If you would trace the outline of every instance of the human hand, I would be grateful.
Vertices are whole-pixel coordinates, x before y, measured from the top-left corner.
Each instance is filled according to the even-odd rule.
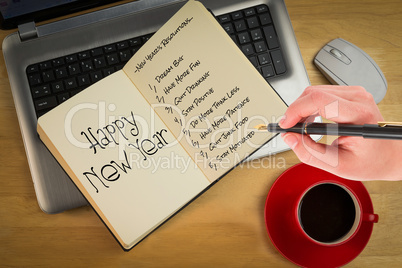
[[[361,137],[339,137],[330,145],[315,142],[310,136],[293,133],[285,133],[281,136],[302,162],[322,169],[344,178],[356,180],[402,180],[402,169],[399,165],[402,161],[402,141],[391,140],[365,139]],[[307,88],[297,100],[288,107],[284,118],[278,124],[283,128],[289,128],[301,121],[310,120],[319,115],[337,123],[364,124],[375,124],[384,120],[371,94],[361,87],[357,86],[312,86]]]

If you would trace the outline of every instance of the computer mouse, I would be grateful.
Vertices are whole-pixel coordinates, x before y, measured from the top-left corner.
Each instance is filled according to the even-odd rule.
[[[376,63],[369,55],[359,48],[348,41],[339,38],[333,40],[327,44],[319,51],[314,60],[314,62],[317,67],[332,84],[345,85],[356,85],[364,87],[369,92],[373,95],[375,102],[378,103],[384,98],[387,90],[387,82],[384,75]]]

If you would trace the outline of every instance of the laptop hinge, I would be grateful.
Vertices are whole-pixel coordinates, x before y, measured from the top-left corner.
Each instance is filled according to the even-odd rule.
[[[32,22],[25,23],[18,26],[18,29],[21,41],[26,41],[38,37],[37,29],[35,24],[32,20]]]

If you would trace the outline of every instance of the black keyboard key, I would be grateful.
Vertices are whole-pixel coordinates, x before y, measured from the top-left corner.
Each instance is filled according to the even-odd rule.
[[[270,65],[266,66],[261,68],[262,74],[264,78],[269,78],[275,76],[275,73],[273,67]]]
[[[226,15],[222,15],[218,17],[219,22],[221,23],[225,23],[230,21],[231,19],[229,14],[224,14]]]
[[[111,45],[104,46],[104,52],[106,53],[115,52],[116,50],[116,46],[113,44]]]
[[[32,73],[37,72],[39,71],[39,67],[38,64],[36,64],[28,66],[27,71],[28,74]]]
[[[234,33],[234,31],[233,24],[231,23],[227,23],[223,25],[222,26],[227,33],[230,34]]]
[[[247,56],[254,54],[254,50],[252,44],[245,44],[247,45],[243,45],[241,48],[242,52]]]
[[[95,58],[94,61],[94,65],[96,69],[102,68],[106,66],[106,61],[104,57],[102,55],[101,57]]]
[[[51,96],[35,101],[35,107],[37,111],[41,111],[42,110],[54,108],[57,104],[57,101],[55,96]]]
[[[64,91],[64,86],[62,81],[59,81],[51,84],[52,90],[55,93],[59,92]]]
[[[267,12],[268,11],[268,7],[265,5],[261,5],[257,7],[257,12],[260,13]]]
[[[35,99],[48,95],[52,94],[51,93],[50,88],[48,84],[44,85],[43,85],[36,87],[33,88],[32,91],[33,98]]]
[[[31,86],[35,86],[42,83],[42,80],[40,74],[36,73],[37,74],[32,74],[28,76],[29,83]]]
[[[256,14],[256,12],[254,8],[249,8],[245,10],[244,13],[246,17],[252,16]]]
[[[90,58],[90,53],[89,51],[86,51],[78,53],[78,59],[79,59],[81,60]]]
[[[264,33],[267,40],[269,49],[273,49],[279,47],[279,44],[276,36],[275,31],[272,25],[271,25],[263,28]]]
[[[98,71],[90,73],[90,77],[93,84],[94,83],[102,79],[103,77],[103,75],[101,71]]]
[[[132,56],[130,50],[123,50],[125,51],[121,51],[119,52],[120,60],[123,62],[127,62],[131,57]]]
[[[269,56],[268,53],[264,53],[259,55],[258,54],[258,58],[260,65],[265,65],[270,63],[271,61]]]
[[[84,61],[80,63],[82,72],[87,72],[93,70],[94,68],[91,60],[88,60]]]
[[[235,11],[237,12],[233,12],[231,15],[232,19],[235,20],[243,18],[243,16],[242,11]]]
[[[250,32],[252,40],[255,41],[263,40],[263,36],[261,30],[262,29],[256,29],[254,30],[253,30]]]
[[[47,70],[49,71],[42,72],[43,83],[44,82],[50,82],[55,80],[55,76],[54,75],[53,70]]]
[[[257,17],[254,16],[249,18],[248,17],[247,22],[248,28],[252,29],[253,28],[259,27],[260,25],[258,20]]]
[[[65,64],[65,62],[63,58],[60,58],[52,60],[52,63],[54,67],[57,67]]]
[[[86,86],[90,85],[91,81],[90,83],[89,75],[87,74],[80,76],[77,78],[78,82],[78,85],[81,86]]]
[[[251,40],[250,36],[248,32],[245,32],[238,34],[239,43],[242,45],[250,42]]]
[[[97,48],[90,50],[92,56],[95,57],[101,55],[103,55],[103,51],[102,48]]]
[[[247,26],[244,20],[238,20],[240,21],[235,21],[234,23],[234,27],[237,32],[239,32],[243,31],[247,29]]]
[[[73,89],[77,87],[77,83],[75,77],[71,77],[73,78],[69,78],[65,80],[64,79],[65,88],[68,90]]]
[[[56,77],[57,79],[61,79],[67,77],[68,75],[66,67],[63,67],[55,69]]]
[[[76,75],[81,73],[80,68],[78,63],[74,63],[74,64],[68,66],[68,70],[70,75]]]
[[[137,46],[142,45],[142,41],[140,37],[135,38],[131,39],[128,41],[130,46]]]
[[[255,49],[255,51],[258,53],[267,51],[267,47],[265,42],[263,41],[258,41],[260,42],[256,42],[254,45]]]
[[[65,57],[66,63],[72,63],[78,61],[78,56],[76,55],[70,55]]]
[[[59,104],[67,100],[68,98],[69,100],[69,93],[67,92],[65,93],[64,93],[57,95],[57,100]]]
[[[116,43],[118,44],[116,45],[118,50],[120,50],[128,48],[129,46],[127,41],[123,41],[125,42]]]
[[[276,73],[278,74],[282,74],[286,72],[286,67],[283,59],[282,54],[280,50],[276,50],[271,52],[272,61],[274,65]]]
[[[50,69],[52,66],[50,61],[45,61],[47,62],[43,62],[39,64],[39,68],[42,70]]]
[[[105,77],[115,72],[115,71],[114,67],[111,67],[103,70],[103,74]]]
[[[259,16],[261,23],[261,25],[267,25],[272,23],[271,17],[270,17],[269,13],[265,13],[260,15]]]
[[[116,64],[120,62],[118,57],[116,53],[112,53],[114,54],[107,55],[106,58],[108,65],[112,65]]]

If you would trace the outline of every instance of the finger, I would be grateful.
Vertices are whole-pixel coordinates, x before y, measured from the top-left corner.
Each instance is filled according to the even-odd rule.
[[[333,173],[337,173],[337,168],[339,164],[339,150],[336,146],[332,146],[319,143],[317,143],[310,138],[309,136],[292,133],[287,133],[283,135],[283,139],[288,145],[295,153],[300,160],[304,163],[327,171]]]
[[[344,99],[352,101],[359,101],[367,95],[367,94],[372,97],[371,94],[366,91],[363,87],[359,86],[348,86],[328,85],[321,85],[317,86],[310,86],[306,88],[303,92],[300,97],[310,94],[315,91],[322,91],[327,93],[332,94]]]
[[[280,122],[281,127],[288,128],[294,125],[300,121],[312,115],[319,115],[329,119],[335,118],[339,116],[340,111],[339,107],[347,107],[351,106],[349,101],[343,99],[337,96],[321,91],[315,91],[311,93],[299,98],[290,105],[285,113],[285,119]],[[346,111],[348,109],[342,109]]]
[[[353,123],[357,124],[368,123],[376,123],[381,120],[382,117],[373,101],[371,96],[365,99],[363,95],[361,100],[357,101],[350,101],[324,91],[315,90],[299,98],[289,106],[285,114],[285,118],[280,123],[281,128],[288,128],[294,125],[298,122],[312,115],[318,114],[323,117],[338,123]],[[365,95],[366,98],[369,95]]]

